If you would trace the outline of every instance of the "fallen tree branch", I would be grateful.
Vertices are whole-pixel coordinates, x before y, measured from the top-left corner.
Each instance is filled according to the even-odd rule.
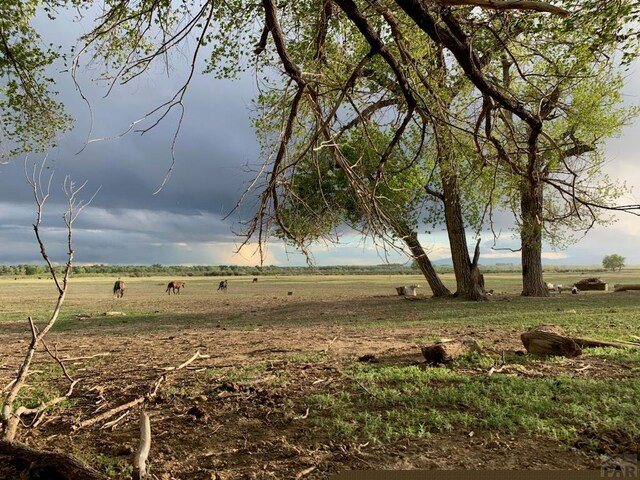
[[[105,412],[100,415],[84,421],[73,427],[74,430],[85,427],[93,425],[101,421],[111,417],[121,412],[132,408],[142,403],[151,396],[145,395],[146,396],[139,397],[127,403],[114,408]]]
[[[640,343],[633,342],[619,341],[603,341],[594,339],[586,338],[572,338],[572,340],[582,348],[589,347],[604,347],[627,348],[633,347],[640,348]]]
[[[631,290],[634,291],[640,290],[640,284],[614,284],[614,292],[622,292]]]

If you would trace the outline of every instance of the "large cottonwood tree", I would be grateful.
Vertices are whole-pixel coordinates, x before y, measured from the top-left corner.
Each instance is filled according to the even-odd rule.
[[[53,145],[58,134],[71,126],[70,118],[65,114],[63,105],[56,100],[55,81],[51,67],[62,56],[59,47],[43,44],[41,37],[31,23],[38,9],[44,14],[52,13],[51,9],[56,2],[44,2],[37,0],[7,0],[0,3],[0,160],[7,160],[18,154],[33,151],[41,151]]]

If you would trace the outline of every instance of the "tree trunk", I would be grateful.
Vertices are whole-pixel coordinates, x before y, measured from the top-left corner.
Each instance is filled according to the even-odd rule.
[[[433,293],[433,297],[444,297],[449,296],[452,294],[447,287],[442,283],[422,246],[419,241],[416,233],[409,230],[408,227],[402,227],[406,230],[402,232],[398,232],[405,243],[409,248],[415,260],[428,283]]]
[[[521,185],[521,217],[522,221],[521,232],[521,254],[523,285],[522,296],[543,297],[549,296],[549,292],[543,279],[543,271],[541,258],[542,248],[542,222],[541,218],[543,194],[542,185],[538,182],[523,179]]]
[[[483,282],[480,283],[481,276],[478,269],[477,260],[473,263],[470,261],[460,197],[455,161],[451,158],[449,152],[441,152],[438,159],[441,171],[445,219],[456,281],[456,296],[463,297],[473,300],[481,300],[486,299]]]

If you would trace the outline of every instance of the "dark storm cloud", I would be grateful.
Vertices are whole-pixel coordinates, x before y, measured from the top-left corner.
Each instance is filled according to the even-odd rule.
[[[184,211],[204,210],[228,212],[237,202],[250,175],[244,171],[243,165],[258,162],[258,150],[254,134],[249,124],[249,118],[246,106],[253,94],[253,86],[249,80],[233,82],[217,82],[209,77],[196,77],[184,103],[185,115],[178,134],[175,149],[175,164],[166,185],[159,194],[153,195],[163,181],[172,161],[171,145],[178,126],[177,115],[172,113],[161,123],[143,135],[133,132],[122,137],[93,141],[78,155],[72,155],[72,146],[81,147],[84,139],[74,134],[59,147],[60,163],[73,172],[74,177],[86,179],[93,185],[103,185],[97,201],[97,206],[130,207]],[[162,103],[174,93],[177,84],[162,90],[164,94],[159,96],[156,90],[144,89],[136,95],[146,95],[147,102],[135,102],[131,105],[103,105],[101,110],[94,110],[94,122],[100,125],[100,133],[94,132],[92,138],[112,137],[125,130],[129,124],[142,116],[154,106]],[[117,92],[119,98],[125,95],[136,97],[135,86],[128,86]],[[110,115],[111,110],[119,110],[119,116]],[[139,126],[148,126],[149,121]]]
[[[148,112],[171,99],[183,84],[188,64],[178,57],[174,72],[168,77],[157,68],[126,85],[117,85],[105,99],[106,87],[91,81],[96,72],[81,66],[76,77],[89,106],[77,91],[69,72],[56,72],[57,88],[68,112],[76,119],[75,128],[62,136],[57,147],[48,152],[45,175],[55,172],[43,227],[52,256],[64,256],[65,249],[63,225],[59,221],[64,210],[64,196],[60,185],[67,174],[78,184],[87,182],[79,198],[87,200],[99,189],[90,206],[84,210],[75,225],[76,261],[83,263],[231,263],[238,239],[231,230],[239,230],[238,215],[250,215],[247,207],[223,219],[233,209],[252,177],[245,165],[260,163],[255,135],[250,125],[248,108],[255,91],[250,75],[236,81],[216,81],[210,76],[195,75],[181,106],[173,109],[164,120],[143,135],[133,131],[121,136],[135,121],[137,130],[149,128],[159,116],[142,120]],[[15,159],[9,164],[0,166],[0,238],[3,242],[0,263],[21,263],[40,262],[31,226],[36,214],[32,191],[25,178],[23,159]],[[63,29],[55,31],[55,24],[44,22],[41,29],[46,39],[58,43],[71,43],[80,31],[78,25],[62,19]],[[174,151],[175,161],[171,174],[161,191],[155,195],[172,163],[172,145],[179,125]],[[43,156],[30,155],[29,165],[38,164]],[[180,124],[180,115],[182,106],[185,113]]]
[[[258,150],[246,107],[253,93],[250,81],[215,82],[207,78],[198,78],[194,85],[196,91],[185,100],[185,117],[175,147],[176,161],[168,181],[158,194],[153,194],[161,184],[171,163],[171,144],[178,124],[172,116],[144,135],[132,133],[121,137],[90,142],[79,154],[87,134],[82,122],[87,113],[80,102],[71,102],[73,108],[78,108],[79,127],[62,139],[59,146],[48,153],[46,174],[55,171],[50,202],[46,210],[47,219],[55,209],[58,218],[64,210],[61,180],[68,174],[78,183],[87,182],[80,197],[87,200],[99,189],[89,208],[84,211],[76,224],[77,261],[88,263],[228,263],[235,249],[238,212],[223,220],[236,204],[251,177],[244,166],[258,162]],[[39,261],[34,243],[29,256],[31,237],[30,227],[35,209],[31,190],[25,179],[23,159],[17,159],[9,164],[0,166],[0,202],[10,200],[18,205],[5,206],[0,236],[9,238],[0,255],[0,263],[9,263]],[[104,104],[92,105],[96,126],[91,138],[112,137],[125,130],[130,123],[146,113],[152,101],[159,103],[167,99],[156,97],[157,90],[137,90],[137,95],[148,95],[147,101],[128,104],[122,99],[126,95],[136,97],[125,89],[114,106]],[[51,236],[52,249],[64,253],[64,245]],[[37,164],[43,157],[31,155],[28,164]],[[215,244],[223,245],[225,252],[221,254]],[[159,90],[173,91],[168,87]]]

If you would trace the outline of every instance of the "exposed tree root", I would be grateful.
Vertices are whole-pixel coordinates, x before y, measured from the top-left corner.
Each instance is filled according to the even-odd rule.
[[[19,442],[12,442],[0,441],[0,455],[5,455],[11,458],[11,464],[19,470],[27,471],[30,478],[39,478],[51,480],[107,480],[107,477],[70,454],[35,449]]]

